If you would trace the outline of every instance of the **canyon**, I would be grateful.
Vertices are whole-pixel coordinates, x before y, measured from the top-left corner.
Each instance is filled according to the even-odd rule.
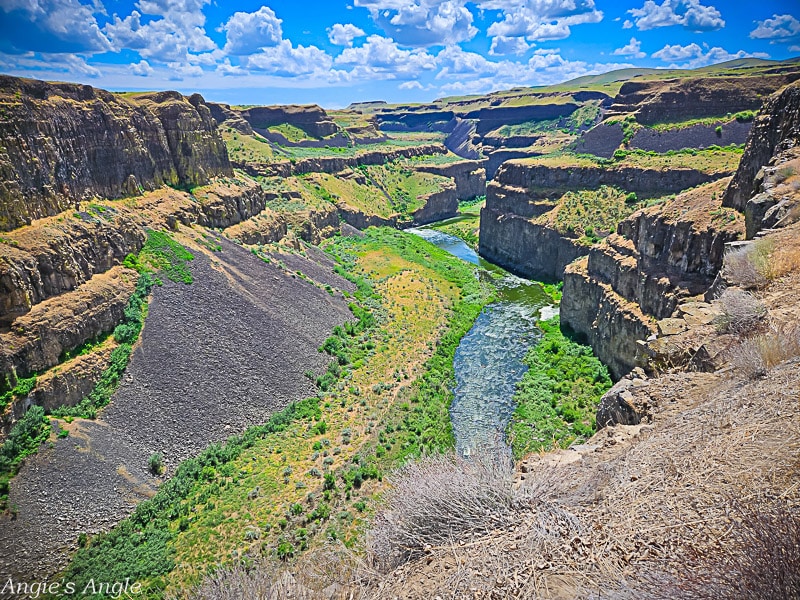
[[[741,417],[746,385],[789,412],[788,400],[763,379],[722,385],[742,336],[719,327],[723,290],[745,288],[758,295],[777,331],[796,317],[794,254],[800,203],[800,68],[792,62],[604,84],[593,90],[516,91],[429,105],[356,104],[341,112],[310,106],[236,108],[173,92],[118,94],[83,85],[0,77],[0,390],[6,399],[1,430],[6,440],[32,407],[43,407],[54,424],[54,435],[5,479],[9,507],[0,517],[0,566],[5,574],[49,577],[70,567],[71,561],[127,517],[138,519],[199,455],[210,461],[196,475],[198,497],[170,516],[171,544],[195,562],[172,565],[182,584],[195,585],[219,555],[285,542],[302,501],[315,508],[305,525],[323,540],[329,516],[316,516],[327,501],[365,528],[349,502],[385,492],[380,475],[356,495],[350,471],[367,468],[366,456],[390,454],[435,430],[408,425],[417,396],[441,365],[433,361],[457,331],[462,337],[496,290],[480,275],[399,234],[371,227],[399,229],[470,216],[461,209],[480,198],[479,256],[517,276],[562,285],[558,316],[563,333],[590,346],[616,382],[596,407],[598,433],[565,450],[529,457],[518,464],[514,486],[557,472],[560,511],[570,498],[584,525],[606,517],[621,541],[610,552],[615,574],[641,574],[663,540],[654,534],[641,543],[620,533],[623,519],[613,506],[637,480],[664,443],[690,419],[714,419],[726,393]],[[312,397],[319,412],[257,434],[261,456],[242,455],[290,485],[283,492],[252,484],[247,502],[263,504],[276,493],[274,525],[259,524],[210,550],[191,537],[225,487],[248,486],[255,469],[237,455],[228,462],[224,442],[291,410]],[[154,276],[143,329],[109,403],[90,417],[74,414],[103,380],[123,343],[118,327],[131,325],[137,284]],[[422,580],[453,560],[446,548],[428,548],[415,569],[393,568],[370,592],[389,598],[410,584],[420,598],[442,587]],[[736,279],[732,256],[764,249],[785,270],[757,288]],[[522,518],[496,541],[510,555],[532,521]],[[792,394],[798,382],[789,359],[770,366]],[[516,556],[535,576],[554,579],[557,568]],[[761,460],[756,467],[777,494],[786,482]],[[315,454],[302,473],[290,465],[313,445]],[[365,309],[383,329],[372,339],[365,332]],[[338,336],[366,347],[330,350]],[[673,524],[646,496],[659,527]],[[359,589],[341,580],[330,598]],[[712,434],[727,443],[733,434],[721,424]],[[369,362],[391,348],[397,361]],[[602,547],[601,534],[581,532],[591,544]],[[623,483],[627,459],[639,475]],[[674,543],[688,548],[690,535],[678,532]],[[156,590],[170,571],[149,578]],[[322,389],[327,374],[336,373],[332,389]],[[575,592],[569,581],[553,598]],[[347,483],[347,500],[332,498]],[[548,556],[569,560],[549,545]],[[470,569],[486,559],[474,552]],[[576,535],[554,528],[557,539]],[[786,426],[795,431],[796,410]]]

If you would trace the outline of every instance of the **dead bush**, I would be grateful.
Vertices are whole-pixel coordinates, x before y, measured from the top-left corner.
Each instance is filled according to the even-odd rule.
[[[249,566],[237,565],[217,570],[214,574],[207,576],[190,597],[194,600],[239,600],[245,598],[251,598],[255,600],[271,600],[277,596],[279,574],[270,566],[260,562]]]
[[[765,286],[769,281],[769,268],[770,256],[773,250],[773,245],[770,240],[763,239],[725,254],[722,272],[724,279],[733,285],[746,289],[756,289]]]
[[[794,325],[787,325],[771,329],[767,332],[745,339],[730,351],[730,361],[737,371],[746,377],[752,379],[765,376],[769,370],[787,360],[796,356],[800,356],[800,326]]]
[[[758,502],[743,508],[734,504],[731,510],[731,526],[728,534],[712,552],[701,554],[685,552],[683,565],[672,565],[670,569],[679,573],[674,574],[656,570],[644,574],[632,588],[611,597],[617,600],[627,599],[656,600],[800,600],[800,510],[778,500]]]
[[[443,545],[473,534],[484,534],[513,523],[520,508],[529,503],[524,495],[514,490],[510,460],[481,458],[466,460],[453,455],[435,455],[403,466],[390,477],[391,490],[387,494],[385,507],[376,517],[368,536],[368,548],[380,568],[392,567],[421,553],[427,548]]]
[[[344,596],[352,600],[362,600],[366,590],[373,586],[376,574],[365,566],[362,560],[340,543],[334,543],[308,552],[288,567],[285,563],[264,558],[245,564],[240,564],[223,567],[205,578],[200,586],[193,590],[187,597],[194,600],[282,600],[289,598],[296,600],[329,600],[333,597],[341,597],[335,593],[347,588],[349,592]]]
[[[762,323],[767,314],[767,309],[752,293],[736,288],[728,288],[722,294],[717,301],[723,313],[713,321],[719,331],[732,333],[743,334],[753,331]]]

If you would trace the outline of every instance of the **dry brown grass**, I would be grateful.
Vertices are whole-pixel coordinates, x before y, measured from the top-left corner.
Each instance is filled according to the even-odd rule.
[[[763,287],[769,282],[768,271],[769,258],[773,250],[773,242],[766,240],[760,240],[751,244],[725,254],[722,272],[725,279],[732,284],[745,289],[755,289]]]
[[[748,378],[765,377],[771,369],[787,360],[800,355],[800,326],[793,324],[771,327],[767,332],[744,339],[730,351],[730,361],[737,371]]]
[[[727,536],[725,548],[718,548],[706,555],[687,554],[679,574],[657,571],[643,572],[635,584],[609,596],[609,600],[800,600],[800,510],[779,499],[748,500],[746,504],[733,500],[730,508],[733,524]]]
[[[725,255],[722,273],[725,279],[733,285],[749,290],[763,288],[773,281],[793,272],[800,270],[800,241],[793,235],[783,235],[778,242],[771,238],[764,238],[756,240],[751,244],[728,253]]]
[[[782,277],[790,273],[800,271],[800,240],[794,239],[789,240],[775,248],[769,258],[767,270],[767,277],[772,280]],[[800,218],[800,209],[798,209],[798,218]]]
[[[384,508],[376,517],[368,538],[368,547],[377,565],[384,569],[389,569],[420,555],[431,548],[445,545],[468,536],[483,534],[512,524],[522,508],[530,505],[530,499],[513,487],[513,468],[509,459],[488,457],[466,460],[454,455],[435,455],[404,465],[389,478],[390,489],[386,496]]]

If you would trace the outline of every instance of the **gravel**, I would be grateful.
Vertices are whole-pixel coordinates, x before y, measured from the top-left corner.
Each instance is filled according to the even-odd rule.
[[[0,576],[29,582],[49,577],[65,566],[81,532],[94,533],[107,530],[130,513],[139,501],[154,494],[159,483],[147,470],[148,457],[155,452],[163,453],[168,478],[180,462],[207,447],[266,419],[275,411],[316,391],[305,371],[323,372],[328,358],[317,350],[334,326],[350,318],[347,302],[337,290],[334,295],[257,257],[221,237],[222,251],[210,258],[198,252],[190,265],[195,281],[189,285],[167,281],[155,289],[143,333],[117,394],[96,421],[74,421],[69,438],[59,439],[29,459],[12,482],[9,503],[17,508],[16,517],[0,516]],[[333,274],[328,257],[311,252],[308,259],[293,255],[291,268],[352,293],[352,284]]]

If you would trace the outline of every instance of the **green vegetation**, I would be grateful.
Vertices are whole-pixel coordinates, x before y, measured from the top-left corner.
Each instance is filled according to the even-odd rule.
[[[9,488],[9,481],[18,471],[24,458],[36,452],[41,443],[47,440],[51,431],[51,426],[42,408],[38,406],[33,406],[25,414],[12,428],[7,438],[0,448],[0,509],[5,509],[7,504]]]
[[[144,582],[150,597],[160,597],[167,582],[192,582],[205,572],[206,566],[254,551],[286,559],[325,539],[341,539],[352,546],[380,488],[383,470],[412,455],[453,447],[448,410],[454,377],[452,359],[458,342],[492,294],[492,288],[474,279],[474,269],[418,237],[395,230],[370,228],[364,237],[338,238],[328,241],[328,250],[340,262],[336,270],[356,283],[355,301],[351,306],[355,320],[338,327],[320,348],[333,358],[331,368],[318,378],[319,396],[304,400],[273,416],[266,425],[254,427],[223,444],[213,445],[196,458],[185,461],[152,499],[141,504],[130,518],[105,535],[98,536],[76,554],[65,576],[81,585],[93,577],[96,581],[134,579]]]
[[[616,119],[610,119],[604,122],[608,125],[620,124],[624,135],[623,136],[622,144],[626,147],[635,134],[642,126],[636,122],[636,118],[635,115],[627,115],[624,119],[620,120]]]
[[[557,201],[555,209],[539,218],[553,227],[561,234],[577,237],[579,242],[585,245],[591,245],[613,232],[621,221],[639,207],[636,194],[602,184],[597,190],[568,191]]]
[[[664,153],[660,153],[638,149],[617,149],[612,159],[606,159],[589,154],[582,154],[566,151],[558,151],[548,154],[519,160],[529,165],[538,165],[557,168],[583,168],[600,167],[604,168],[627,167],[664,170],[686,168],[708,173],[734,172],[743,154],[743,146],[733,144],[726,146],[713,145],[703,149],[692,149],[670,150]]]
[[[135,269],[143,274],[156,273],[163,273],[169,280],[190,284],[193,280],[191,273],[186,262],[193,260],[194,256],[166,233],[149,229],[146,242],[138,256],[128,255],[123,263],[124,266]]]
[[[600,114],[600,101],[591,101],[582,105],[566,119],[569,133],[577,133],[582,129],[587,129],[593,126],[596,122]]]
[[[283,123],[268,128],[268,131],[280,134],[288,141],[295,143],[307,140],[313,140],[318,139],[310,136],[307,132],[300,128],[288,123]]]
[[[729,113],[723,116],[699,118],[676,122],[670,122],[656,123],[646,127],[659,131],[679,130],[698,125],[721,127],[722,124],[734,121],[744,123],[753,121],[757,113],[751,110],[747,110],[733,114]]]
[[[0,386],[0,415],[4,412],[7,406],[12,403],[14,398],[24,398],[28,396],[35,386],[37,381],[36,375],[32,375],[31,377],[18,379],[13,387],[10,384],[7,376]]]
[[[508,429],[508,434],[515,458],[519,458],[531,452],[559,447],[566,447],[578,438],[587,438],[595,432],[595,413],[600,397],[612,386],[608,371],[592,353],[590,348],[579,344],[566,337],[560,330],[558,316],[539,324],[544,334],[540,342],[530,350],[525,359],[529,369],[518,384],[515,396],[517,406]]]
[[[290,424],[299,420],[310,421],[319,415],[318,397],[291,404],[272,416],[267,424],[250,428],[242,435],[229,438],[225,444],[213,444],[195,458],[184,461],[171,479],[165,482],[153,498],[139,504],[133,514],[107,533],[96,537],[85,547],[78,550],[64,574],[65,579],[76,582],[76,589],[81,590],[93,578],[97,581],[124,581],[126,577],[134,581],[146,581],[144,597],[159,597],[167,582],[165,576],[175,568],[174,551],[169,544],[180,530],[181,520],[188,518],[190,505],[183,501],[199,488],[207,486],[210,474],[212,479],[221,474],[231,473],[229,466],[246,450],[268,435],[285,431]]]
[[[99,380],[90,394],[82,399],[76,406],[72,407],[63,406],[53,411],[53,415],[60,417],[80,417],[94,419],[98,411],[109,403],[113,394],[116,390],[129,360],[133,344],[137,340],[142,328],[146,314],[148,295],[154,283],[153,277],[148,273],[142,273],[137,282],[136,287],[124,311],[123,321],[115,328],[113,334],[115,341],[120,344],[112,351],[108,365],[101,375]]]
[[[324,173],[314,173],[298,176],[298,180],[306,192],[305,196],[312,196],[322,203],[344,203],[367,214],[371,214],[386,218],[397,215],[404,220],[411,220],[414,212],[423,206],[427,196],[442,189],[448,180],[444,177],[428,173],[413,171],[398,160],[384,165],[374,166],[361,166],[356,170],[360,177],[347,179]]]
[[[250,162],[259,163],[267,163],[273,161],[275,154],[272,146],[268,140],[258,134],[252,135],[245,135],[231,128],[219,128],[230,157],[232,161],[242,163]]]

